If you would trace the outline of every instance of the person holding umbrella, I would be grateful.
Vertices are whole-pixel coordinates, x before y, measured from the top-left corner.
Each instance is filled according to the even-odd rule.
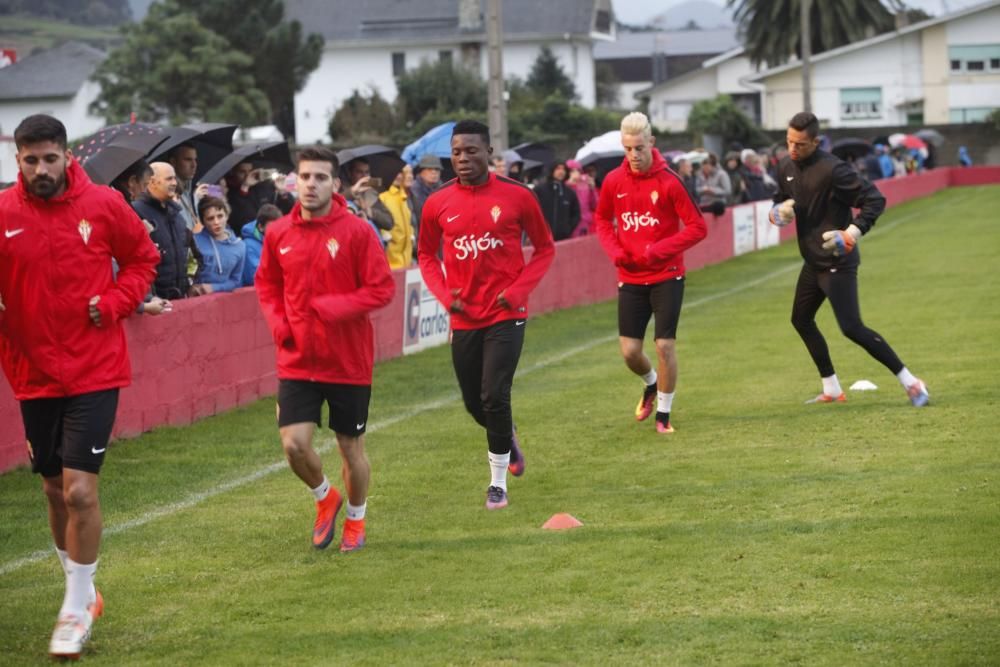
[[[872,227],[885,208],[885,199],[874,185],[860,176],[839,158],[818,148],[819,121],[811,112],[800,112],[790,119],[787,131],[788,156],[779,165],[778,189],[770,215],[771,223],[781,227],[795,222],[799,248],[804,261],[796,286],[791,321],[802,339],[821,377],[822,392],[806,403],[830,403],[846,401],[831,359],[827,344],[815,321],[815,316],[824,301],[829,300],[842,334],[865,350],[897,377],[913,406],[922,407],[929,403],[929,394],[925,384],[908,370],[884,337],[866,326],[861,319],[857,280],[860,257],[858,242]],[[852,209],[860,211],[854,217]]]

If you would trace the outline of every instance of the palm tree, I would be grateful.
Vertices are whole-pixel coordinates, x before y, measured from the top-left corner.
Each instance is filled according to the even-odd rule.
[[[811,55],[867,38],[894,28],[894,16],[880,0],[727,0],[727,6],[735,8],[734,15],[747,55],[755,65],[764,64],[771,67],[784,63],[793,55],[799,56],[803,63],[803,91],[805,99],[805,109],[809,109],[809,59]],[[888,0],[895,12],[904,6],[902,0]],[[804,27],[807,23],[810,27],[807,36]]]

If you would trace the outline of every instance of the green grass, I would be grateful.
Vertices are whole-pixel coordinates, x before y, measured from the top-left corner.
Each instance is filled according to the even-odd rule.
[[[1000,455],[997,450],[998,280],[1000,186],[952,190],[892,209],[862,242],[861,312],[931,389],[932,407],[914,410],[893,376],[839,334],[828,307],[819,318],[844,386],[864,377],[879,385],[878,392],[850,392],[846,405],[803,406],[821,388],[809,357],[788,321],[798,260],[792,244],[690,274],[679,336],[681,379],[674,408],[675,434],[666,438],[630,417],[640,386],[618,357],[614,302],[537,317],[531,320],[513,399],[529,465],[525,477],[510,481],[511,507],[499,513],[482,508],[488,478],[484,435],[462,411],[446,348],[378,365],[367,446],[374,467],[367,548],[349,556],[311,549],[312,496],[282,464],[271,400],[181,429],[163,429],[112,447],[102,477],[106,529],[97,581],[107,601],[86,661],[104,665],[353,664],[1000,664]],[[46,644],[62,594],[63,581],[48,536],[39,481],[22,470],[0,477],[0,651],[4,664],[46,664]],[[569,512],[585,523],[581,529],[552,533],[539,527],[554,512]],[[274,471],[217,493],[212,490],[274,464]],[[339,459],[331,450],[323,455],[331,478],[338,477]]]
[[[1,16],[0,21],[0,43],[9,48],[16,48],[19,60],[27,57],[36,49],[48,49],[67,41],[81,41],[98,48],[106,50],[118,44],[122,39],[115,27],[78,25],[41,17],[19,14]]]

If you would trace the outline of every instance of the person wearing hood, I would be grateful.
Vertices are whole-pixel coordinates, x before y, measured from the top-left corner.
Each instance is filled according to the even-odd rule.
[[[281,211],[275,204],[263,204],[258,211],[256,219],[246,224],[241,230],[241,234],[246,250],[246,257],[243,267],[242,286],[253,286],[256,271],[259,265],[264,235],[268,225],[283,216]]]
[[[576,192],[580,210],[580,222],[573,231],[572,237],[584,236],[590,233],[594,212],[597,206],[598,196],[598,191],[592,177],[584,171],[581,163],[575,160],[568,160],[566,164],[570,171],[566,183]]]
[[[602,187],[595,222],[600,243],[617,268],[619,288],[618,319],[620,349],[627,367],[642,379],[644,388],[634,416],[639,422],[649,418],[656,400],[656,430],[660,433],[673,433],[670,417],[678,373],[675,342],[685,283],[684,253],[707,236],[707,226],[696,202],[690,195],[679,176],[668,168],[660,152],[654,148],[655,139],[647,116],[638,111],[626,115],[621,124],[621,140],[626,154],[623,163],[607,176]],[[643,341],[649,320],[655,318],[654,338],[659,366],[654,369],[643,351]]]
[[[558,162],[551,167],[547,180],[535,188],[534,191],[553,236],[554,241],[558,241],[570,238],[580,221],[581,214],[579,202],[575,190],[565,183],[568,174],[566,163]]]
[[[388,189],[379,195],[380,200],[390,212],[394,221],[393,227],[390,231],[390,237],[386,245],[386,254],[390,268],[395,269],[408,267],[413,263],[414,255],[413,241],[414,243],[412,202],[408,194],[408,186],[412,185],[413,179],[412,169],[409,165],[405,165],[395,177],[393,182]]]
[[[443,167],[441,160],[436,156],[431,154],[427,154],[422,156],[414,169],[414,179],[409,191],[413,211],[414,231],[415,240],[419,238],[419,226],[424,203],[431,194],[441,187],[441,178]]]
[[[208,195],[198,202],[198,214],[204,226],[203,230],[194,236],[196,246],[203,259],[195,278],[195,283],[191,289],[192,296],[206,295],[216,292],[230,292],[241,286],[247,246],[227,226],[229,212],[227,203],[221,199]]]
[[[312,545],[320,550],[331,544],[343,498],[324,475],[322,462],[312,443],[324,402],[329,405],[329,427],[334,430],[343,463],[341,469],[348,499],[340,548],[343,553],[357,550],[365,545],[365,518],[370,469],[364,448],[374,364],[374,330],[368,313],[387,305],[395,295],[395,283],[380,243],[366,222],[350,211],[346,200],[336,192],[339,166],[336,155],[327,148],[312,145],[299,151],[297,171],[299,199],[289,214],[272,223],[267,232],[255,281],[258,300],[277,348],[278,423],[282,446],[291,469],[307,485],[316,501],[316,517],[312,532]]]
[[[49,527],[64,577],[65,592],[48,651],[56,659],[79,659],[96,619],[102,615],[104,600],[94,585],[102,531],[99,481],[115,419],[120,389],[131,384],[129,353],[122,321],[134,312],[153,281],[160,257],[143,224],[116,190],[94,184],[67,148],[66,127],[53,116],[39,114],[26,117],[13,132],[19,176],[16,185],[0,193],[0,308],[0,365],[19,404],[33,473],[40,474],[47,505]],[[120,265],[116,278],[111,273],[112,259]]]
[[[509,149],[502,152],[501,156],[506,168],[506,176],[516,181],[523,182],[523,172],[524,162],[522,157],[514,150]]]
[[[961,167],[970,167],[973,163],[970,155],[966,146],[962,145],[963,146],[959,146],[958,153],[958,161]]]

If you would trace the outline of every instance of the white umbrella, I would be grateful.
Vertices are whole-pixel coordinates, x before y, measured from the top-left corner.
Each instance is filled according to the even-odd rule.
[[[621,140],[621,134],[620,130],[614,130],[593,138],[577,151],[575,158],[578,161],[591,154],[602,154],[617,151],[623,151]]]

